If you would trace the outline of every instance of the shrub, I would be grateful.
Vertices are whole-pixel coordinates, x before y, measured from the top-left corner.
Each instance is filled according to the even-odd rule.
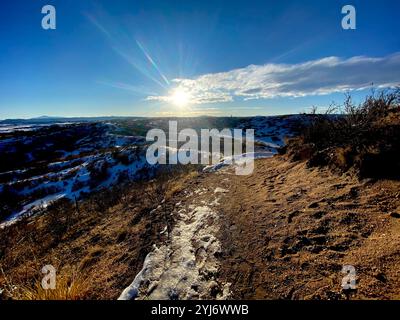
[[[329,165],[344,171],[354,168],[361,177],[388,178],[400,178],[400,88],[395,90],[374,92],[358,105],[353,102],[351,96],[347,95],[343,106],[335,106],[331,108],[324,114],[317,114],[315,109],[308,117],[309,121],[303,128],[299,137],[289,140],[287,150],[290,157],[294,160],[308,160],[309,166]]]
[[[79,190],[85,187],[85,185],[86,187],[88,183],[87,181],[83,181],[76,179],[73,184],[71,188],[71,191],[74,192]]]
[[[129,154],[125,151],[118,151],[113,153],[112,152],[112,156],[115,161],[116,159],[116,162],[120,163],[126,166],[133,162],[131,160],[129,156]]]
[[[383,91],[377,94],[373,93],[366,97],[365,101],[358,105],[354,104],[350,95],[347,94],[343,106],[331,106],[324,115],[316,114],[316,110],[313,111],[310,123],[303,132],[304,142],[315,144],[318,149],[332,146],[345,145],[351,142],[352,144],[362,145],[370,141],[369,133],[382,123],[379,123],[392,112],[397,111],[400,105],[400,88],[389,92]],[[339,111],[338,115],[333,113]]]
[[[19,208],[22,198],[14,188],[8,185],[4,185],[3,188],[0,193],[0,222],[4,219],[14,211]]]
[[[107,161],[100,161],[91,165],[87,168],[89,172],[92,186],[95,186],[109,177],[109,173],[108,168],[109,170],[109,165]]]

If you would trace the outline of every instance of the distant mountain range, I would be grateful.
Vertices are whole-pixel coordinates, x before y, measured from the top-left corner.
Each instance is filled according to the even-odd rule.
[[[46,115],[42,116],[28,119],[10,119],[0,120],[0,124],[20,125],[27,124],[46,124],[50,123],[71,122],[84,122],[105,121],[119,119],[138,119],[142,117],[124,116],[110,116],[88,117],[61,117],[47,116]]]

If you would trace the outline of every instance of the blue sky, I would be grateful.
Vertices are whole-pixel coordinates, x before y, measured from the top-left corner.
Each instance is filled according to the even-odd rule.
[[[359,99],[369,91],[369,83],[384,86],[400,83],[400,36],[399,1],[362,0],[358,1],[250,1],[232,0],[228,1],[208,0],[189,1],[155,0],[140,1],[128,0],[101,1],[51,0],[14,0],[1,3],[0,22],[0,118],[31,117],[43,115],[67,116],[126,115],[152,116],[173,115],[261,115],[293,113],[306,110],[313,105],[325,107],[332,101],[343,101],[343,91],[354,90],[354,96]],[[54,5],[57,11],[57,30],[43,30],[41,26],[41,7],[47,4]],[[341,26],[341,7],[347,4],[355,5],[357,15],[357,30],[343,30]]]

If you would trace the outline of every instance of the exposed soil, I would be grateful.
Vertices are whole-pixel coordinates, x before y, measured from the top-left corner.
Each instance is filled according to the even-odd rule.
[[[221,202],[220,212],[223,216],[220,237],[223,249],[222,264],[220,275],[222,281],[231,283],[232,298],[242,299],[400,299],[400,221],[398,213],[400,202],[400,181],[360,181],[349,175],[337,176],[327,169],[316,168],[308,169],[304,162],[289,162],[281,156],[269,159],[257,160],[253,174],[249,176],[238,176],[226,174],[230,181],[230,189]],[[344,264],[355,266],[357,278],[357,290],[345,294],[342,290],[341,285],[344,275],[341,271]],[[224,178],[220,175],[212,178],[220,180]]]

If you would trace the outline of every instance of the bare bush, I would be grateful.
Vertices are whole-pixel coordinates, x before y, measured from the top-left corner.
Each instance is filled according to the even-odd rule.
[[[307,159],[310,166],[321,165],[332,165],[344,171],[354,167],[361,176],[376,177],[396,177],[400,175],[400,92],[400,88],[373,92],[360,104],[355,104],[348,93],[342,106],[333,105],[323,114],[317,114],[315,108],[309,116],[309,124],[304,127],[300,136],[289,141],[288,152],[296,160]]]

